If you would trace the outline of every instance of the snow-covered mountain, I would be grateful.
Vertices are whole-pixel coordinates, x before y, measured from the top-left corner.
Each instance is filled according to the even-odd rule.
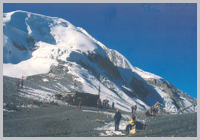
[[[50,17],[23,11],[16,11],[3,14],[3,75],[11,77],[18,77],[24,76],[28,79],[34,79],[43,84],[43,89],[49,94],[53,94],[70,91],[74,90],[93,94],[97,94],[100,86],[100,95],[101,99],[108,99],[110,104],[115,101],[115,107],[125,111],[130,111],[130,107],[135,104],[137,104],[140,111],[148,108],[158,102],[162,103],[164,107],[167,111],[174,112],[188,107],[194,104],[198,104],[196,100],[180,90],[161,77],[145,71],[131,65],[129,61],[121,54],[115,50],[110,49],[94,38],[82,28],[78,27],[63,19],[56,17]],[[31,94],[38,92],[38,96],[45,91],[38,90],[34,90]],[[189,107],[188,112],[194,112],[193,107]],[[74,80],[77,84],[77,88],[74,87]],[[29,87],[32,91],[33,91],[33,87]],[[49,96],[43,96],[43,98],[47,98]]]

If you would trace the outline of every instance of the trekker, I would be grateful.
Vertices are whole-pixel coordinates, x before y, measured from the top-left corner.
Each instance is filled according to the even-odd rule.
[[[20,81],[19,79],[16,83],[17,89],[18,90],[19,89]]]
[[[138,110],[137,109],[137,105],[134,106],[134,111]]]
[[[121,119],[122,115],[121,117],[121,114],[117,108],[114,118],[115,122],[115,131],[119,131],[119,123]]]
[[[114,102],[112,102],[112,109],[114,109]]]
[[[131,119],[129,123],[126,127],[126,133],[129,134],[129,132],[135,124],[135,117],[132,113],[131,118]]]
[[[80,100],[78,107],[81,109],[81,102]]]
[[[133,111],[134,107],[132,105],[131,107],[132,113],[133,115]]]
[[[106,100],[103,100],[103,110],[106,110]]]
[[[82,109],[81,108],[81,97],[78,97],[78,108]]]
[[[109,106],[108,102],[110,101],[106,99],[106,108],[110,107]]]
[[[101,108],[101,99],[99,99],[99,108]]]
[[[21,88],[23,88],[23,84],[24,80],[23,79],[23,75],[22,77],[21,84]]]
[[[156,103],[154,107],[155,113],[157,116],[158,112],[158,103]]]
[[[145,114],[147,117],[151,116],[155,116],[150,113],[149,112],[147,109],[145,112]]]
[[[97,102],[97,108],[99,108],[99,100],[101,99],[98,99]]]

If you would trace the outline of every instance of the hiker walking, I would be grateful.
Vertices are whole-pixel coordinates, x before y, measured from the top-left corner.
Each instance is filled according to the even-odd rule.
[[[115,131],[119,131],[119,123],[121,119],[122,115],[121,117],[121,114],[117,108],[114,118],[115,122]]]
[[[131,119],[129,123],[126,127],[126,133],[129,134],[129,132],[135,124],[135,119],[136,119],[134,115],[132,113],[131,118]]]

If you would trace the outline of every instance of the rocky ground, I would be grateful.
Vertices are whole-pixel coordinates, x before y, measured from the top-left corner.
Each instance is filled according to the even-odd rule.
[[[4,111],[3,116],[3,136],[6,137],[99,137],[99,134],[105,130],[95,130],[95,128],[104,126],[106,122],[107,123],[113,121],[113,117],[105,114],[92,112],[93,111],[101,111],[94,107],[86,107],[84,106],[80,109],[75,106],[62,106],[47,104],[42,104],[39,106],[36,105],[29,108],[23,107],[17,109],[19,110],[11,110],[14,112]],[[135,135],[124,135],[122,136],[145,137],[197,137],[197,113],[188,114],[170,115],[168,114],[158,115],[155,117],[146,118],[143,114],[143,112],[138,112],[136,115],[138,119],[146,119],[146,129],[138,131]],[[110,109],[105,112],[110,112],[114,113],[115,111]],[[86,112],[83,110],[90,110],[91,112]],[[122,114],[127,114],[129,113],[122,112]],[[123,132],[125,130],[119,130]],[[111,136],[117,136],[116,134]]]
[[[3,137],[98,137],[102,136],[121,137],[197,137],[197,113],[183,114],[159,114],[155,117],[146,117],[144,112],[139,112],[135,113],[138,120],[145,120],[146,124],[145,130],[139,130],[136,134],[132,135],[125,134],[125,128],[120,126],[120,131],[126,135],[117,135],[117,133],[113,133],[112,135],[101,135],[101,133],[105,133],[106,129],[95,129],[103,127],[112,121],[114,125],[113,115],[116,111],[114,109],[110,109],[103,111],[95,107],[84,106],[80,109],[76,106],[60,105],[41,102],[28,98],[24,98],[17,93],[15,87],[9,86],[9,80],[13,83],[13,79],[8,79],[5,81],[4,79],[3,92],[3,97],[4,107],[3,116]],[[122,115],[130,116],[131,112],[125,112],[121,111]],[[121,122],[125,121],[128,118],[123,117]]]

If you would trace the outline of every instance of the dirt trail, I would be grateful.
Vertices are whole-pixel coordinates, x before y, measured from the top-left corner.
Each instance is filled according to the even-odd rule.
[[[105,122],[109,122],[113,121],[112,116],[106,115],[101,113],[87,112],[81,110],[86,110],[101,111],[94,107],[83,107],[80,109],[75,106],[60,106],[48,104],[45,104],[37,108],[23,108],[17,111],[13,112],[8,112],[4,111],[3,116],[3,136],[6,137],[99,137],[99,134],[101,131],[94,130],[94,128],[100,127],[105,125]],[[126,137],[173,137],[197,137],[197,113],[177,115],[171,115],[165,114],[154,117],[146,118],[142,111],[137,113],[137,119],[146,119],[146,129],[138,131],[135,135],[123,135]],[[107,110],[110,112],[114,113],[114,110]],[[129,113],[122,112],[122,114],[131,114]],[[97,120],[104,120],[101,122],[95,120]]]

